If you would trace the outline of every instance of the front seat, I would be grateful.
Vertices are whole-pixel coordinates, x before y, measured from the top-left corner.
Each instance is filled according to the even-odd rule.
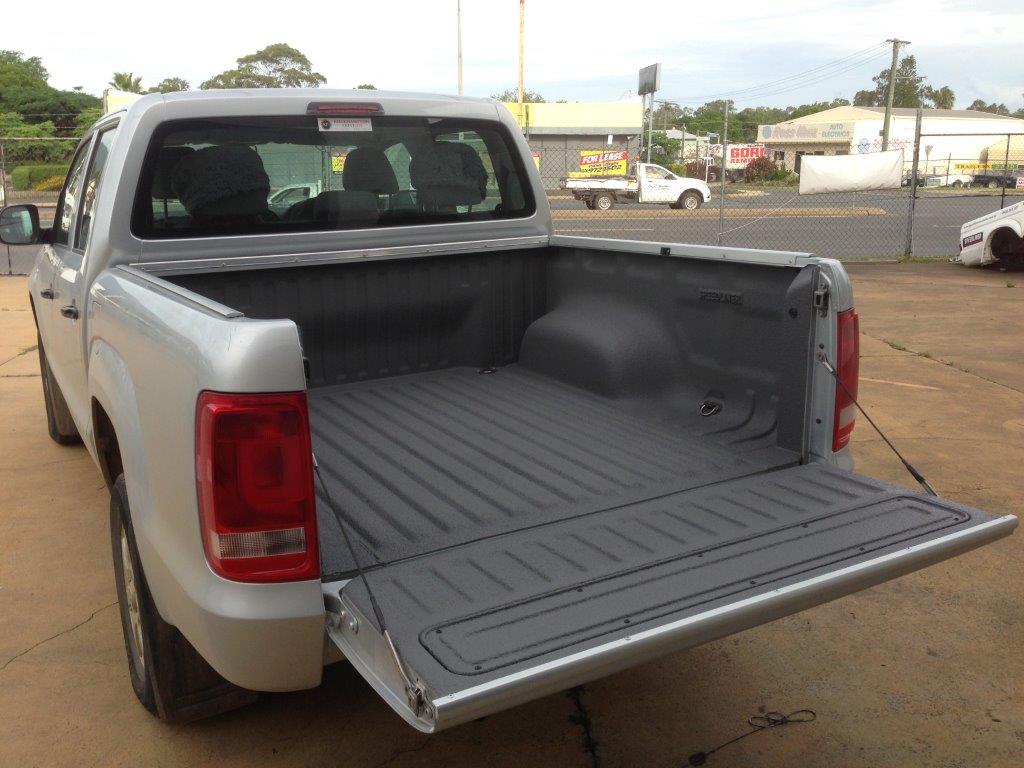
[[[267,201],[270,188],[269,179],[260,156],[253,148],[242,145],[218,145],[200,149],[178,162],[172,174],[172,186],[176,195],[191,217],[193,226],[214,229],[234,229],[274,220]]]
[[[421,208],[426,211],[445,212],[454,212],[458,205],[474,206],[486,198],[488,174],[477,151],[465,144],[452,142],[438,142],[421,148],[413,157],[410,166],[411,181],[417,192]]]
[[[379,196],[396,194],[399,190],[399,185],[393,168],[383,151],[375,147],[358,147],[349,152],[345,159],[342,178],[344,190],[352,192],[369,192]]]

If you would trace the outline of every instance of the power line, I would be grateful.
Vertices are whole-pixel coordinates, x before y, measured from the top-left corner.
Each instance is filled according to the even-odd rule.
[[[882,55],[884,49],[888,48],[888,42],[882,42],[875,45],[821,65],[771,81],[731,91],[705,95],[700,97],[689,97],[674,100],[678,102],[704,102],[721,98],[730,98],[749,95],[767,95],[797,88],[832,77],[858,67]],[[781,91],[778,86],[786,86]]]

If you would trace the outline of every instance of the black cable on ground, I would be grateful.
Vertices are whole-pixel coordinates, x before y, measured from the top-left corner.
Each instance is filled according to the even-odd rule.
[[[747,721],[751,729],[709,750],[695,753],[689,756],[684,766],[703,766],[711,755],[732,744],[757,733],[786,725],[816,721],[816,713],[809,709],[802,709],[786,714],[774,711],[748,717]]]

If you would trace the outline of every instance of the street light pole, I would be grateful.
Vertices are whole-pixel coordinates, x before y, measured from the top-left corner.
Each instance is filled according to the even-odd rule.
[[[457,0],[457,92],[459,96],[463,95],[463,63],[462,40],[461,17],[461,0]]]
[[[891,114],[893,105],[898,61],[899,48],[901,44],[909,44],[909,41],[894,39],[888,39],[887,42],[892,42],[892,57],[887,92],[882,134],[882,151],[887,151],[889,143]]]

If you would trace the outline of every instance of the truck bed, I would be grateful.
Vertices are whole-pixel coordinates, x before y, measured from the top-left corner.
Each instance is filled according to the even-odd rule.
[[[315,389],[309,393],[314,448],[328,492],[357,540],[362,567],[387,563],[517,530],[567,520],[797,463],[800,454],[774,445],[774,424],[754,419],[716,434],[722,424],[704,419],[672,419],[654,408],[630,408],[512,364],[484,373],[465,367]],[[322,487],[318,505],[321,557],[325,579],[349,575],[355,568]]]

